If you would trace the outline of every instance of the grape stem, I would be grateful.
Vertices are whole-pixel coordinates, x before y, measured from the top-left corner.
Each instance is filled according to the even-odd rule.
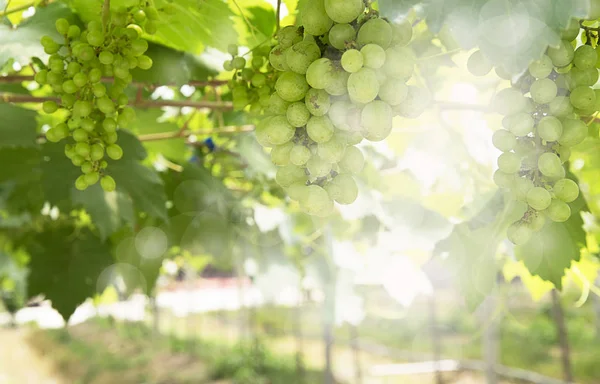
[[[280,28],[280,18],[281,4],[281,0],[277,0],[276,13],[276,34],[279,30]]]
[[[110,18],[110,0],[104,0],[102,11],[102,18],[103,32],[105,36],[107,31]]]

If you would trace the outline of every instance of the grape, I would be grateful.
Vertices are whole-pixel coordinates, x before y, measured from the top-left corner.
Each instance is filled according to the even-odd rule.
[[[275,116],[267,122],[265,127],[267,139],[271,144],[276,145],[284,144],[292,139],[295,133],[295,128],[288,122],[286,117],[282,115],[277,115],[279,116]]]
[[[102,189],[106,192],[111,192],[115,190],[116,189],[116,185],[115,181],[111,176],[105,175],[101,178],[100,182]]]
[[[557,141],[561,137],[563,129],[560,120],[555,117],[551,116],[547,116],[542,118],[538,124],[538,129],[537,133],[543,140],[548,141]]]
[[[294,165],[290,164],[279,168],[276,174],[276,182],[281,186],[285,188],[295,183],[302,182],[306,182],[306,175],[303,169]]]
[[[411,23],[406,19],[405,19],[396,24],[391,24],[392,28],[392,45],[397,46],[404,46],[408,44],[412,38],[413,32]]]
[[[88,185],[85,179],[85,177],[83,174],[76,179],[75,184],[76,189],[82,191],[88,188]]]
[[[552,101],[557,95],[558,90],[555,82],[547,78],[536,80],[531,86],[530,92],[532,98],[536,103],[541,104],[546,104]]]
[[[52,114],[58,110],[58,105],[56,102],[52,101],[45,101],[44,103],[43,101],[42,107],[43,111],[48,114]]]
[[[414,71],[414,68],[416,61],[414,53],[409,47],[396,47],[398,46],[389,48],[385,51],[386,57],[383,67],[383,70],[386,75],[393,78],[405,80],[411,77]]]
[[[527,243],[531,238],[532,234],[532,230],[526,226],[520,223],[513,223],[507,230],[507,235],[508,239],[516,245],[522,245]]]
[[[555,222],[565,222],[571,215],[571,210],[568,204],[558,199],[553,199],[547,208],[546,213],[551,220]]]
[[[534,120],[530,114],[524,112],[512,116],[510,120],[508,128],[511,132],[517,136],[525,136],[532,132],[535,123]]]
[[[552,73],[553,69],[553,64],[551,59],[547,55],[543,55],[541,59],[538,60],[531,63],[528,68],[530,74],[534,77],[539,79],[546,78]]]
[[[321,58],[314,61],[308,68],[306,74],[306,82],[313,88],[319,89],[323,89],[327,87],[331,80],[331,75],[333,68],[331,60],[327,58]]]
[[[580,28],[579,22],[576,18],[571,18],[567,26],[561,33],[561,37],[562,39],[567,41],[571,41],[577,38],[578,34],[579,36]]]
[[[386,103],[378,99],[367,104],[363,109],[361,115],[361,123],[366,131],[365,138],[370,141],[380,141],[386,138],[390,134],[392,127],[392,111],[390,106]]]
[[[321,51],[316,43],[308,41],[302,41],[295,44],[290,48],[285,51],[284,55],[285,65],[292,71],[301,74],[306,74],[309,67],[313,62],[321,57]],[[277,69],[282,70],[282,71],[287,69],[280,69],[271,61],[272,65]]]
[[[515,173],[519,171],[521,167],[521,161],[518,155],[512,152],[505,152],[500,155],[497,162],[499,169],[503,172],[510,174]]]
[[[296,102],[289,105],[286,112],[286,116],[288,121],[292,126],[297,127],[301,127],[306,125],[311,115],[305,103],[300,102]]]
[[[329,94],[335,96],[340,96],[345,94],[348,92],[347,87],[348,79],[351,74],[341,68],[334,66],[333,70],[330,74],[330,80],[324,90]]]
[[[481,51],[477,50],[471,54],[467,62],[467,68],[472,75],[479,76],[484,76],[488,74],[492,68],[492,64],[485,56]]]
[[[96,161],[101,160],[104,156],[104,147],[100,144],[93,144],[91,147],[90,153],[90,157],[92,161]]]
[[[319,36],[324,34],[329,31],[333,24],[332,19],[327,14],[325,8],[324,0],[314,0],[304,4],[304,6],[300,13],[301,15],[301,21],[304,28],[305,32],[315,36]]]
[[[536,210],[541,211],[549,207],[552,199],[550,193],[545,189],[541,187],[535,187],[530,189],[527,195],[527,202],[529,206]]]
[[[558,47],[549,47],[547,53],[553,63],[557,67],[562,67],[566,66],[570,64],[574,57],[574,50],[570,42],[565,40],[561,40]]]
[[[384,49],[386,49],[390,46],[392,38],[392,29],[389,23],[382,19],[376,18],[378,19],[370,19],[360,27],[357,37],[357,43],[362,46],[372,43],[378,45]]]
[[[282,48],[276,45],[269,54],[269,62],[276,70],[281,71],[286,71],[290,70],[289,66],[287,65],[287,61]],[[290,49],[284,51],[287,53]],[[306,67],[308,67],[308,63],[307,65]],[[320,56],[320,50],[319,53]],[[233,64],[232,67],[233,70]]]
[[[407,98],[408,94],[408,87],[403,80],[394,79],[390,79],[381,85],[378,95],[381,100],[393,106],[399,105]]]
[[[357,174],[361,172],[364,166],[364,156],[361,151],[357,148],[353,146],[348,146],[345,150],[343,155],[338,164],[341,171],[350,173]]]
[[[66,19],[62,18],[56,20],[55,25],[56,29],[59,33],[63,35],[67,35],[68,34],[69,26],[70,26],[68,21]]]
[[[526,178],[516,177],[513,182],[512,187],[514,188],[514,192],[517,200],[527,202],[527,196],[530,190],[534,188],[534,184],[530,179]]]
[[[421,115],[428,106],[430,105],[432,97],[430,91],[426,89],[421,87],[409,86],[407,96],[405,101],[395,107],[395,110],[399,115],[410,118],[415,118]]]
[[[593,68],[595,68],[596,63],[598,59],[598,55],[596,51],[589,45],[582,45],[575,50],[573,60],[574,65],[578,68],[582,70]]]
[[[515,179],[514,174],[510,174],[503,172],[500,170],[496,170],[493,175],[493,178],[494,182],[498,187],[503,188],[509,188],[512,186]]]
[[[123,150],[120,146],[115,144],[110,144],[106,149],[106,153],[110,158],[114,160],[118,160],[122,158],[123,154]]]
[[[302,41],[302,35],[299,31],[295,26],[286,26],[279,30],[276,37],[282,49],[286,49],[299,42]],[[237,55],[237,45],[236,48],[236,53],[231,55]]]
[[[575,146],[583,141],[587,137],[588,133],[588,129],[585,123],[578,119],[565,118],[567,119],[562,120],[563,132],[561,136],[558,141],[562,145],[569,147]]]
[[[362,0],[325,0],[324,2],[325,10],[327,14],[334,22],[339,23],[349,23],[356,19],[359,15],[363,13],[364,9],[364,4]]]
[[[573,108],[570,102],[569,98],[562,96],[558,96],[549,103],[549,113],[556,117],[565,117],[569,115],[573,112]]]
[[[360,53],[362,54],[364,66],[375,69],[381,68],[385,62],[386,56],[384,49],[378,45],[374,44],[368,44],[361,48]]]
[[[356,183],[352,176],[348,174],[337,174],[325,187],[325,189],[331,198],[337,202],[341,204],[351,204],[357,199],[358,195],[358,188]]]
[[[364,61],[364,57],[361,52],[355,49],[351,49],[343,53],[341,60],[341,64],[345,71],[352,73],[359,71],[363,67]]]
[[[538,159],[538,167],[541,173],[545,176],[552,178],[558,178],[563,177],[565,172],[561,162],[559,158],[555,153],[547,152],[540,155]]]
[[[318,144],[318,154],[320,158],[331,163],[336,163],[342,159],[346,147],[346,143],[344,139],[339,136],[335,135],[328,141]]]
[[[346,48],[346,45],[354,40],[356,36],[356,30],[350,24],[343,23],[339,24],[336,24],[330,29],[328,37],[329,37],[329,42],[334,48],[342,50]]]
[[[277,93],[283,100],[291,102],[302,100],[309,88],[309,86],[304,76],[297,73],[288,71],[281,74],[281,75],[277,81],[275,87]]]
[[[570,95],[570,100],[572,105],[576,108],[582,109],[586,109],[594,106],[596,102],[596,95],[593,89],[585,86],[579,86],[572,91]]]
[[[320,156],[316,155],[311,157],[306,164],[306,166],[312,178],[314,179],[327,176],[331,171],[332,167],[332,163],[328,161],[323,160]]]
[[[321,89],[317,89],[311,88],[307,93],[305,99],[305,104],[308,110],[312,115],[317,116],[321,116],[325,115],[328,111],[330,107],[330,99],[329,94],[325,91]]]
[[[333,209],[333,201],[326,191],[321,187],[317,185],[308,185],[302,192],[302,196],[300,200],[301,207],[305,213],[322,217],[330,215]]]
[[[273,147],[271,154],[271,160],[275,165],[282,166],[289,164],[290,160],[290,153],[294,145],[292,142],[287,142],[287,143]]]
[[[308,148],[303,145],[294,145],[290,153],[290,162],[295,165],[301,166],[307,163],[311,157],[312,153],[309,148]]]
[[[556,182],[553,187],[553,191],[556,197],[557,198],[567,203],[571,202],[577,199],[579,195],[579,188],[577,184],[573,180],[567,179],[561,179]]]
[[[503,115],[510,115],[515,114],[521,112],[526,108],[527,102],[525,98],[520,92],[515,89],[507,88],[500,91],[495,95],[493,103],[496,111],[497,112]]]
[[[502,129],[495,132],[492,137],[492,141],[494,146],[498,149],[504,152],[511,151],[515,146],[517,142],[516,137],[514,134],[508,131]]]
[[[369,68],[363,68],[355,73],[351,74],[348,80],[348,92],[352,101],[360,103],[367,103],[372,101],[376,98],[379,91],[379,85],[375,71]]]
[[[309,120],[307,124],[306,129],[308,135],[311,139],[317,143],[321,143],[330,140],[334,132],[334,127],[330,120],[327,116],[312,116]]]

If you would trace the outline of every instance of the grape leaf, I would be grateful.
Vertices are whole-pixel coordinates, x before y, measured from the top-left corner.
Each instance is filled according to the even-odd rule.
[[[39,177],[40,151],[36,148],[11,147],[3,148],[0,147],[0,182],[8,181],[11,180],[16,181],[31,180]]]
[[[59,18],[63,17],[73,23],[77,21],[76,17],[67,6],[58,2],[56,2],[44,7],[37,7],[35,15],[19,24],[17,28],[13,28],[7,25],[0,24],[0,66],[4,65],[7,61],[11,58],[22,65],[26,65],[30,62],[32,57],[38,57],[45,60],[48,56],[44,51],[40,42],[41,36],[48,35],[52,37],[57,41],[60,42],[62,38],[56,31],[55,26],[55,21]]]
[[[139,253],[140,247],[136,245],[136,236],[128,236],[120,241],[116,250],[116,258],[119,263],[117,266],[118,271],[123,278],[125,283],[127,293],[131,293],[137,288],[141,288],[146,294],[151,295],[155,286],[165,254],[153,255],[153,257],[144,257]]]
[[[64,143],[53,143],[47,142],[42,146],[41,177],[41,182],[46,200],[53,206],[57,206],[62,211],[68,210],[72,208],[71,195],[76,178],[82,174],[78,167],[74,166],[64,153]]]
[[[27,244],[27,249],[31,257],[30,264],[30,273],[28,277],[28,296],[32,297],[42,294],[51,301],[53,306],[67,322],[74,312],[78,305],[95,293],[99,277],[105,269],[114,262],[109,251],[108,245],[103,243],[87,229],[80,229],[70,226],[55,226],[35,234],[35,238]]]
[[[32,147],[36,146],[36,130],[37,124],[35,118],[37,114],[33,111],[9,104],[0,104],[0,115],[3,121],[0,127],[0,146],[15,146]]]

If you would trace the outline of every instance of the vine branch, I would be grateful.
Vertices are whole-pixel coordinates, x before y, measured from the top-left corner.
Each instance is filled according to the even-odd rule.
[[[106,33],[110,19],[110,0],[104,0],[102,11],[102,19],[103,31],[105,35]]]
[[[281,4],[281,0],[277,0],[276,13],[276,33],[279,31],[280,27],[280,22]]]
[[[255,127],[254,125],[244,125],[240,126],[227,126],[217,129],[207,129],[191,131],[191,130],[176,131],[147,134],[138,136],[138,139],[143,142],[166,140],[182,138],[187,138],[192,135],[228,134],[233,134],[237,133],[250,132],[254,131]]]
[[[6,7],[3,11],[0,11],[0,17],[4,17],[9,15],[15,13],[26,10],[31,7],[35,6],[36,5],[35,1],[32,1],[32,2],[13,8],[9,10],[7,9],[9,5],[8,3]]]
[[[186,83],[185,85],[193,86],[196,87],[211,86],[215,87],[225,85],[229,82],[226,80],[193,80]],[[13,83],[17,83],[29,81],[35,81],[34,76],[18,75],[9,75],[7,76],[0,76],[0,84]],[[156,84],[141,82],[135,82],[135,81],[130,84],[136,86],[140,86],[145,87],[150,89],[154,89],[163,86],[178,86],[179,84],[172,83]],[[106,83],[112,83],[114,79],[109,77],[105,77],[100,80]]]

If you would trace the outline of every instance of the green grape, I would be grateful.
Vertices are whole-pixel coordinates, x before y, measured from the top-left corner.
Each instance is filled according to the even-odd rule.
[[[266,81],[266,76],[262,73],[255,73],[251,80],[252,85],[255,87],[259,88],[265,85]]]
[[[328,16],[336,23],[349,23],[353,21],[360,15],[364,12],[365,5],[362,0],[325,0],[324,2],[325,10]]]
[[[44,103],[43,101],[42,107],[43,111],[48,114],[52,114],[58,110],[58,104],[54,101],[45,101]]]
[[[598,55],[592,46],[588,45],[582,45],[575,50],[573,60],[574,65],[578,68],[582,70],[593,68],[595,68],[596,63],[598,59]]]
[[[495,147],[503,152],[507,152],[513,150],[516,145],[517,141],[516,136],[512,133],[503,129],[494,132],[492,138],[492,142]]]
[[[55,25],[57,31],[62,35],[67,35],[69,30],[69,23],[66,19],[62,18],[60,18],[56,20]]]
[[[286,112],[286,117],[289,123],[294,127],[301,127],[306,125],[311,115],[305,103],[300,102],[296,102],[289,105]]]
[[[83,129],[76,129],[73,133],[73,139],[77,142],[84,142],[88,141],[88,132]]]
[[[537,131],[538,135],[545,141],[557,141],[561,137],[563,129],[562,124],[558,118],[551,116],[547,116],[542,118],[538,124]]]
[[[393,106],[398,105],[405,101],[408,95],[408,87],[403,80],[394,79],[390,79],[381,85],[378,95],[381,100]]]
[[[117,160],[121,159],[123,155],[123,151],[121,147],[119,145],[115,144],[111,144],[106,148],[106,152],[107,156],[113,160]]]
[[[332,213],[334,206],[333,201],[326,191],[321,187],[317,185],[310,185],[303,188],[301,199],[299,200],[302,209],[305,213],[321,217],[327,217]]]
[[[303,5],[305,6],[301,9],[300,14],[301,23],[308,34],[315,36],[319,36],[327,33],[333,24],[332,20],[327,14],[325,8],[324,0],[315,0]]]
[[[355,49],[351,49],[343,53],[341,60],[341,64],[344,70],[350,73],[358,72],[363,66],[364,62],[364,57],[361,52]]]
[[[527,202],[527,196],[530,190],[534,188],[534,184],[530,179],[526,178],[516,177],[513,182],[513,186],[515,197],[516,195],[517,200]]]
[[[320,89],[324,89],[328,86],[331,81],[331,75],[333,71],[333,66],[331,60],[327,58],[320,58],[311,63],[307,70],[306,75],[306,80],[309,85],[313,88]]]
[[[564,163],[569,160],[571,154],[571,150],[567,147],[558,145],[555,147],[559,147],[555,150],[557,150],[557,154],[561,160],[562,163]]]
[[[357,42],[361,47],[371,43],[379,45],[384,49],[386,49],[390,46],[392,38],[392,28],[389,23],[382,19],[377,18],[375,19],[370,19],[360,27],[357,37]]]
[[[80,156],[82,155],[77,154],[76,150],[74,147],[75,156],[74,154],[71,158],[73,165],[80,167],[85,161],[84,157]]]
[[[562,39],[558,47],[549,47],[547,53],[553,63],[555,67],[564,67],[570,64],[574,57],[574,49],[570,42]]]
[[[539,187],[535,187],[530,189],[527,195],[527,202],[529,206],[536,210],[540,211],[544,210],[550,206],[552,198],[549,192],[545,188]]]
[[[554,81],[547,78],[536,80],[531,86],[530,92],[532,98],[536,103],[541,104],[546,104],[552,101],[557,95],[558,89]]]
[[[223,69],[226,71],[232,71],[234,69],[232,64],[231,60],[226,60],[223,64]]]
[[[514,134],[521,137],[526,136],[531,133],[534,127],[535,122],[532,116],[528,113],[522,112],[524,113],[519,113],[515,115],[511,116],[508,129]]]
[[[269,100],[269,104],[268,111],[271,113],[279,115],[283,115],[287,113],[287,108],[288,108],[290,104],[291,103],[281,98],[277,93],[273,93],[270,97]]]
[[[563,40],[570,41],[575,40],[579,34],[580,30],[580,26],[578,20],[574,18],[571,18],[567,26],[564,30],[561,31],[561,37]]]
[[[309,88],[309,86],[304,75],[289,71],[281,74],[276,83],[275,86],[277,93],[283,100],[291,102],[303,100]]]
[[[48,78],[47,80],[48,72],[47,70],[40,70],[35,74],[34,79],[38,84],[42,85],[47,84]]]
[[[89,144],[84,142],[78,142],[75,146],[75,150],[78,155],[84,157],[82,158],[86,158],[89,156],[90,152],[91,149]]]
[[[306,93],[305,100],[305,105],[307,109],[312,115],[317,116],[321,116],[325,115],[328,111],[331,105],[330,100],[329,94],[325,90],[312,88]]]
[[[307,123],[306,128],[307,133],[310,138],[317,143],[321,143],[330,140],[334,132],[334,127],[330,120],[327,116],[312,116]]]
[[[339,162],[342,158],[344,154],[346,147],[346,142],[344,138],[337,135],[333,135],[331,139],[327,142],[319,143],[317,148],[317,152],[320,158],[331,163],[335,163]]]
[[[145,30],[148,34],[152,34],[151,35],[156,33],[158,29],[155,22],[154,22],[150,20],[146,22],[145,26]]]
[[[84,175],[85,180],[88,186],[91,186],[97,183],[99,179],[99,173],[97,172],[91,172]]]
[[[496,170],[493,175],[493,178],[494,182],[498,187],[503,188],[511,188],[514,182],[515,178],[514,174],[510,174],[503,172],[500,170]]]
[[[114,104],[111,99],[106,96],[103,96],[103,97],[96,99],[96,105],[101,112],[108,115],[114,113]],[[90,106],[90,110],[91,112],[91,108]]]
[[[361,172],[364,166],[364,156],[358,147],[350,146],[346,148],[342,157],[338,164],[341,171],[350,173],[357,174]]]
[[[281,47],[277,46],[270,51],[269,56],[269,62],[276,70],[281,71],[289,71],[290,69],[286,62],[286,58],[284,55],[284,51]],[[293,48],[293,47],[285,51],[286,55],[289,50]],[[307,69],[310,63],[309,62],[306,66]],[[319,58],[320,56],[320,49],[319,51]]]
[[[585,86],[581,86],[576,88],[571,92],[570,97],[571,104],[576,108],[582,109],[586,109],[594,106],[596,102],[596,95],[593,89]]]
[[[61,140],[69,136],[69,129],[67,125],[63,123],[59,123],[53,128],[55,137],[59,140]]]
[[[303,168],[290,164],[278,168],[276,175],[276,182],[282,187],[286,188],[296,183],[302,183],[306,181],[307,177],[305,172]]]
[[[520,157],[516,154],[512,152],[504,152],[498,157],[497,164],[499,169],[503,172],[511,174],[519,171],[521,167],[521,161]]]
[[[88,101],[82,100],[78,100],[74,103],[73,110],[73,114],[76,116],[83,117],[87,117],[92,111],[92,106],[90,102]]]
[[[274,164],[278,166],[282,166],[286,165],[290,163],[290,153],[294,145],[292,142],[287,142],[287,143],[280,145],[275,146],[271,151],[271,160]]]
[[[550,219],[555,222],[564,222],[568,220],[571,215],[571,210],[568,204],[561,200],[557,199],[552,199],[551,203],[550,203],[545,212]]]
[[[319,156],[315,155],[310,158],[306,163],[306,167],[309,172],[312,179],[324,177],[330,174],[332,167],[332,163],[324,160]]]
[[[103,128],[105,132],[110,133],[115,132],[117,127],[117,122],[113,119],[111,118],[107,118],[103,120],[102,125]]]
[[[73,94],[77,92],[78,91],[78,87],[75,84],[73,80],[67,80],[62,84],[63,91],[69,94]]]
[[[470,55],[467,62],[467,68],[472,75],[479,76],[484,76],[488,74],[492,69],[493,65],[481,51],[477,50]]]
[[[94,168],[93,164],[90,162],[86,162],[81,165],[81,169],[82,173],[87,174],[93,172]]]
[[[149,57],[145,55],[140,55],[137,59],[138,63],[137,63],[139,68],[145,70],[149,69],[152,67],[153,63],[152,59]]]
[[[241,76],[243,80],[247,81],[251,80],[251,79],[254,74],[254,70],[253,70],[250,68],[244,68],[241,72]]]
[[[564,177],[565,172],[561,162],[559,158],[556,154],[549,152],[545,152],[539,156],[538,161],[538,167],[541,173],[545,176],[552,178],[557,178]]]
[[[90,152],[90,156],[91,160],[96,161],[101,160],[104,156],[104,147],[100,144],[95,143],[91,147]]]
[[[339,23],[341,24],[336,24],[330,29],[328,37],[329,37],[329,43],[335,48],[341,50],[345,49],[347,44],[353,41],[356,37],[356,30],[350,24],[344,23]]]
[[[532,230],[526,226],[518,222],[511,224],[507,230],[507,236],[510,241],[516,245],[522,245],[527,243],[531,238],[532,234]]]
[[[53,40],[50,36],[43,36],[41,40],[41,43],[44,49],[44,52],[48,54],[54,54],[59,51],[60,47],[60,45]]]
[[[587,137],[588,133],[588,127],[582,120],[576,119],[567,118],[562,120],[563,131],[561,136],[558,141],[561,145],[565,146],[570,147],[574,146],[580,143]]]
[[[595,85],[599,78],[599,74],[598,69],[594,67],[589,69],[583,70],[576,68],[572,68],[568,75],[567,80],[568,89],[572,90],[580,86],[591,86]]]
[[[386,59],[383,66],[383,70],[386,75],[393,78],[405,80],[411,77],[414,71],[416,60],[414,53],[409,47],[391,47],[386,50]]]
[[[116,185],[115,181],[111,176],[105,175],[101,178],[100,182],[102,189],[106,192],[111,192],[115,190],[116,189]]]
[[[352,101],[365,104],[374,100],[379,92],[379,85],[375,71],[369,68],[363,68],[358,71],[350,75],[348,79],[348,92]]]
[[[404,102],[400,103],[399,105],[395,106],[395,112],[402,116],[409,118],[416,118],[422,114],[426,108],[430,105],[432,96],[428,89],[412,86],[408,86],[408,92],[407,97]]]
[[[88,82],[88,78],[87,75],[81,72],[79,73],[77,73],[73,78],[73,83],[75,84],[77,88],[81,88],[85,86]]]
[[[553,187],[553,191],[555,195],[555,197],[567,203],[572,202],[578,198],[579,194],[579,188],[577,184],[573,180],[569,179],[560,179],[555,183]]]
[[[543,55],[541,59],[538,60],[531,63],[528,68],[530,74],[534,77],[539,79],[546,78],[552,73],[553,69],[553,64],[551,59],[547,55]]]
[[[342,173],[334,177],[330,182],[326,184],[324,188],[332,199],[338,203],[346,205],[351,204],[357,199],[358,195],[358,187],[354,179],[351,175]]]
[[[309,148],[308,148],[303,145],[294,145],[290,152],[289,161],[293,164],[299,166],[306,164],[311,157],[312,153]]]
[[[85,177],[85,175],[81,175],[76,179],[75,184],[76,189],[82,191],[88,188],[89,185],[87,183]]]
[[[102,76],[102,74],[101,70],[97,68],[92,68],[88,74],[88,79],[90,82],[91,83],[96,83],[100,81]]]
[[[102,51],[99,55],[98,57],[99,61],[103,64],[108,65],[112,64],[114,62],[114,58],[113,54],[109,51]]]
[[[526,108],[527,104],[527,100],[520,92],[515,89],[511,88],[507,88],[500,91],[495,95],[493,103],[495,111],[500,114],[505,115],[512,115],[521,112]]]
[[[140,56],[144,54],[148,49],[148,43],[146,40],[142,39],[137,39],[131,42],[131,49],[133,56],[139,57]]]
[[[549,103],[549,113],[554,116],[559,118],[568,116],[573,112],[573,108],[568,97],[558,96]]]
[[[267,122],[265,127],[267,139],[271,144],[276,145],[280,145],[285,143],[289,141],[293,138],[295,133],[295,129],[287,120],[286,116],[282,115],[277,115],[279,116],[275,116]]]
[[[294,26],[286,26],[279,30],[276,37],[282,49],[286,49],[301,41],[302,41],[302,35],[298,29]],[[236,47],[236,53],[232,53],[233,56],[237,55],[237,45]]]
[[[529,217],[528,223],[529,227],[532,231],[540,231],[544,226],[546,222],[545,216],[541,213],[537,213],[535,214],[531,214]]]
[[[104,36],[102,32],[103,31],[90,31],[87,35],[87,39],[88,43],[92,46],[98,47],[102,45],[104,42]]]
[[[410,22],[406,19],[405,19],[395,24],[391,24],[392,28],[392,46],[405,46],[411,41],[413,34],[412,26]]]
[[[360,53],[362,54],[364,66],[374,69],[382,68],[386,58],[386,54],[383,48],[378,45],[374,44],[368,44],[361,48]]]
[[[392,127],[392,110],[389,104],[379,100],[375,100],[364,106],[361,115],[361,123],[366,131],[365,138],[370,141],[380,141],[385,139],[390,134]]]

